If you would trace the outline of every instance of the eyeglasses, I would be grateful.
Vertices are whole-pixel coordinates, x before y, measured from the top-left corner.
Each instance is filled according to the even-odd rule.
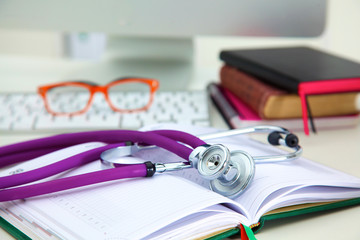
[[[91,82],[87,82],[77,81],[52,84],[38,87],[38,92],[44,101],[45,107],[48,112],[54,115],[73,115],[85,113],[90,107],[93,101],[95,93],[99,92],[103,93],[108,104],[113,111],[125,113],[143,111],[149,108],[154,98],[154,94],[158,88],[159,82],[153,79],[137,78],[123,78],[121,79],[117,79],[104,86],[101,86]]]

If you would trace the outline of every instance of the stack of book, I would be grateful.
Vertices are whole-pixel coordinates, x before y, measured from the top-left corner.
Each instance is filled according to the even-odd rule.
[[[291,47],[287,48],[238,50],[221,51],[220,58],[225,64],[220,71],[220,87],[225,97],[238,113],[241,121],[237,121],[242,126],[231,126],[235,128],[259,124],[270,124],[282,126],[294,131],[306,128],[308,123],[307,117],[309,116],[309,122],[315,132],[315,124],[318,129],[324,129],[356,126],[359,122],[360,98],[360,64],[326,53],[306,47]]]

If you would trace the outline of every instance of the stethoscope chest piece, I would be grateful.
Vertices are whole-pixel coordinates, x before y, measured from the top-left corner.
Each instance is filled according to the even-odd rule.
[[[241,151],[232,151],[231,154],[229,166],[226,171],[219,178],[215,179],[210,182],[210,188],[214,191],[230,198],[234,198],[240,195],[247,187],[250,183],[254,176],[255,172],[255,163],[252,157],[248,153]]]
[[[224,171],[229,167],[230,157],[230,153],[228,149],[224,146],[220,144],[216,144],[212,145],[204,145],[199,147],[200,151],[198,155],[195,167],[196,167],[200,175],[206,179],[212,180],[221,177]]]
[[[210,188],[214,191],[230,198],[234,198],[242,193],[252,180],[255,172],[255,163],[252,157],[248,153],[241,151],[235,151],[231,152],[224,146],[220,144],[216,144],[212,145],[204,145],[199,147],[194,150],[189,159],[202,177],[210,180]]]

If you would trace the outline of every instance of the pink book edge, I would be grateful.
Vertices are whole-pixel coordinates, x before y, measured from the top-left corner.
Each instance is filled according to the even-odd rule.
[[[239,114],[241,119],[244,120],[257,120],[257,121],[261,120],[261,119],[257,113],[242,101],[230,91],[229,90],[225,88],[221,88],[225,97],[228,99],[231,104]]]

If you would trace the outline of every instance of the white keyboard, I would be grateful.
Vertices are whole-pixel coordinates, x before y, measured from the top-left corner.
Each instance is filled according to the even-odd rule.
[[[205,91],[177,91],[173,92],[157,92],[154,101],[149,110],[138,113],[129,113],[123,114],[112,111],[105,101],[103,95],[97,94],[89,111],[82,115],[70,116],[53,116],[46,111],[40,96],[34,93],[0,93],[0,132],[54,131],[76,131],[96,129],[137,129],[143,126],[158,123],[171,123],[186,124],[206,126],[210,125],[207,96]]]

